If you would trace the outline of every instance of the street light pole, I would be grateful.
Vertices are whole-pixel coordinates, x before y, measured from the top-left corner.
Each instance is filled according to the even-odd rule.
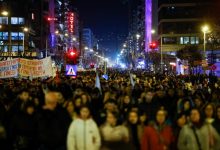
[[[203,51],[204,55],[204,60],[206,60],[206,32],[204,32],[204,53]]]
[[[163,74],[163,53],[162,55],[163,50],[162,47],[163,41],[162,37],[163,38],[161,34],[160,48],[161,60],[160,64],[161,62],[161,71]]]
[[[23,51],[22,56],[24,56],[25,48],[25,33],[28,32],[29,29],[26,27],[24,27],[23,32]]]
[[[25,33],[23,33],[23,48],[22,57],[24,55],[24,51],[25,47],[24,45],[25,41],[24,43],[25,34],[24,36]]]
[[[48,42],[46,37],[46,51],[45,54],[47,58],[48,54],[48,49],[47,51],[48,47],[48,43],[47,42]]]
[[[202,27],[202,30],[204,34],[204,35],[203,39],[204,37],[203,50],[203,56],[205,61],[206,59],[206,35],[209,29],[210,28],[206,25]]]

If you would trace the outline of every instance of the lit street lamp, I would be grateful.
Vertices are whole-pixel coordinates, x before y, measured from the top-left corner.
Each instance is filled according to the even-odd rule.
[[[59,33],[58,29],[57,31],[56,29],[55,34],[58,35]]]
[[[74,41],[78,40],[74,37],[71,39]]]
[[[140,38],[140,34],[136,34],[136,38],[139,39]]]
[[[151,34],[155,34],[156,31],[153,29],[151,30]]]
[[[161,59],[160,57],[161,61],[161,71],[163,74],[163,45],[162,47],[163,43],[163,36],[161,34],[160,39],[160,49]]]
[[[203,48],[204,52],[204,61],[206,58],[206,34],[208,33],[209,29],[210,28],[206,25],[202,27],[202,31],[204,34],[204,44],[203,42],[204,46],[204,50]]]
[[[8,11],[4,11],[6,10],[2,11],[1,15],[2,14],[4,16],[8,16],[9,12],[8,14]]]

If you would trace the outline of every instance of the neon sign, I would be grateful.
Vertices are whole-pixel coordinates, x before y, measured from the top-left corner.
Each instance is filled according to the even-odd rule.
[[[149,43],[152,41],[152,32],[151,34],[152,28],[152,1],[154,0],[145,0],[145,50],[147,53],[149,49],[148,48]]]
[[[71,33],[75,32],[74,31],[74,13],[73,12],[69,12],[68,15],[68,31]]]

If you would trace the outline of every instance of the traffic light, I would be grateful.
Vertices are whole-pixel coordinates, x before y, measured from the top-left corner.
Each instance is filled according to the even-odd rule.
[[[90,68],[94,68],[95,66],[94,62],[93,64],[92,62],[90,65]]]
[[[150,49],[156,49],[157,47],[157,43],[155,42],[151,42],[149,45]]]
[[[77,64],[78,54],[76,49],[69,49],[66,54],[66,64],[70,64],[75,65]]]

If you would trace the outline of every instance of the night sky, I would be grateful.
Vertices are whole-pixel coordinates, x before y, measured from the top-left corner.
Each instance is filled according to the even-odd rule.
[[[125,39],[128,33],[128,7],[127,5],[122,3],[123,0],[74,0],[73,5],[78,9],[81,20],[83,21],[84,27],[88,27],[91,28],[95,35],[102,42],[100,42],[103,47],[107,48],[111,51],[116,51],[117,49]]]

